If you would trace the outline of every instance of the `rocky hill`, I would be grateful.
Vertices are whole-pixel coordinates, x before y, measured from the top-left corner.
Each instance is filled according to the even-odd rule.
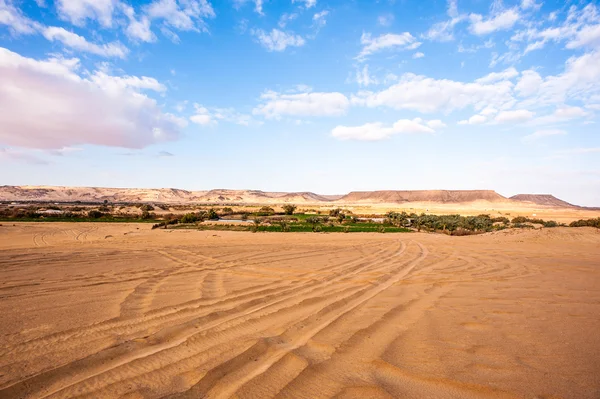
[[[360,203],[364,202],[371,203],[392,203],[415,202],[454,203],[461,203],[477,201],[504,202],[508,199],[504,197],[492,190],[405,190],[401,191],[391,190],[384,191],[352,192],[341,198],[340,201],[352,203]]]
[[[571,208],[578,208],[578,206],[559,199],[552,195],[548,194],[518,194],[509,198],[516,201],[532,203],[538,205],[554,207]]]
[[[580,208],[575,205],[562,201],[551,195],[538,195],[522,194],[507,198],[491,190],[406,190],[360,191],[351,192],[345,195],[322,195],[309,192],[268,192],[257,190],[240,190],[216,189],[205,191],[192,191],[169,188],[151,189],[82,187],[38,186],[0,186],[0,201],[87,202],[148,202],[182,204],[189,203],[254,204],[276,204],[280,203],[341,205],[348,204],[395,204],[412,203],[461,204],[480,202],[552,207],[571,208]]]

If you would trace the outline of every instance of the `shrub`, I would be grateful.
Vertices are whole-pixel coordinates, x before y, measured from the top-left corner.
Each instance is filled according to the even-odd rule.
[[[142,212],[146,211],[147,212],[154,211],[154,207],[152,205],[148,204],[144,204],[139,208],[143,211]]]
[[[557,227],[558,225],[558,223],[554,221],[550,220],[543,223],[544,227],[551,228]]]
[[[382,225],[381,225],[377,227],[377,232],[382,233],[386,232],[385,231],[385,227]]]
[[[210,220],[218,220],[219,218],[219,217],[216,211],[212,208],[208,211],[207,216],[207,218]]]
[[[266,206],[262,206],[257,213],[257,215],[262,216],[270,216],[274,214],[275,212],[273,208]]]
[[[600,217],[595,219],[580,220],[574,221],[569,224],[570,227],[593,227],[600,228]]]
[[[293,214],[297,207],[295,205],[291,204],[287,204],[283,206],[284,213],[287,215],[293,215]]]
[[[282,232],[286,232],[290,231],[290,228],[287,222],[283,221],[280,221],[279,223]]]
[[[333,217],[338,217],[341,213],[342,215],[342,209],[338,208],[337,208],[329,211],[329,215]]]
[[[320,218],[313,216],[306,218],[306,223],[314,225],[313,226],[313,227],[320,223]]]
[[[92,210],[88,212],[88,217],[90,218],[97,219],[103,217],[104,215],[103,213],[97,210]]]
[[[224,207],[221,212],[222,215],[229,215],[233,214],[233,209],[229,207]]]
[[[196,214],[192,213],[187,213],[189,214],[185,214],[181,219],[181,223],[194,223],[198,221],[198,217]]]
[[[247,220],[248,218],[248,213],[242,213],[241,216],[241,220]]]

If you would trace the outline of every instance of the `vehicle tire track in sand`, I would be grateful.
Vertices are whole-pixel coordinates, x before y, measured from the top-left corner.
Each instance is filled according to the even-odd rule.
[[[304,345],[315,335],[339,318],[377,295],[399,281],[427,257],[428,251],[422,244],[416,243],[421,248],[421,254],[414,260],[379,284],[367,290],[357,297],[350,300],[342,307],[328,312],[326,307],[319,314],[312,316],[310,321],[297,324],[287,330],[275,340],[260,341],[248,351],[237,357],[229,364],[225,364],[214,370],[191,389],[184,394],[173,396],[180,398],[222,398],[231,397],[244,384],[263,373],[288,353]]]
[[[325,309],[330,309],[345,306],[348,300],[362,295],[363,291],[371,289],[369,287],[355,286],[349,288],[343,288],[342,291],[348,291],[349,295],[341,298],[336,292],[331,293],[323,292],[313,293],[313,299],[305,299],[302,301],[296,298],[291,308],[285,307],[278,309],[275,314],[281,314],[292,322],[297,322],[297,317],[289,317],[294,315],[293,309],[299,307],[298,301],[302,302],[307,301],[314,302],[319,304],[326,298],[330,297],[334,300],[325,304]],[[126,367],[130,368],[129,362],[156,362],[148,358],[164,357],[173,358],[173,355],[167,352],[166,349],[179,350],[189,350],[190,344],[189,340],[193,337],[198,336],[198,332],[191,330],[192,335],[186,336],[175,337],[172,332],[168,332],[169,339],[164,341],[176,341],[176,345],[170,344],[164,349],[156,348],[140,357],[123,359],[114,367],[110,368],[105,364],[102,367],[106,369],[101,373],[112,372],[115,367]],[[256,319],[258,323],[264,323],[262,314],[258,314],[249,319],[245,316],[254,314],[257,310],[261,310],[269,307],[271,305],[260,305],[259,309],[245,312],[243,320],[238,320],[234,330],[232,331],[237,331],[239,325],[247,325],[248,319],[251,322]],[[55,397],[71,397],[71,390],[63,391],[69,387],[53,392],[61,394]],[[206,322],[200,321],[196,321],[196,328],[207,328]],[[303,317],[312,317],[316,311],[305,311]],[[220,321],[211,328],[217,328],[228,321]],[[401,249],[396,254],[396,256],[401,255],[405,249],[405,245],[401,245]],[[78,381],[86,385],[85,381],[96,376],[92,376]],[[225,332],[230,331],[230,329],[225,329],[217,335],[221,335]],[[205,339],[203,334],[198,341],[203,342]],[[125,372],[121,370],[116,374],[122,374]],[[240,318],[234,315],[233,320]],[[383,261],[384,262],[391,258],[387,257]],[[274,313],[271,310],[267,315]],[[295,294],[294,298],[300,296]],[[322,305],[318,309],[323,309]],[[182,347],[184,342],[186,347]]]
[[[219,309],[209,308],[220,302],[210,301],[205,305],[210,307],[205,310],[184,307],[174,310],[171,306],[164,315],[158,312],[140,320],[139,325],[135,320],[115,321],[110,321],[89,327],[86,334],[86,329],[78,329],[70,333],[67,332],[46,338],[41,338],[12,349],[8,354],[25,350],[30,351],[35,350],[40,355],[52,350],[60,351],[62,347],[69,348],[77,344],[77,339],[85,339],[81,342],[93,342],[99,339],[97,331],[105,331],[108,338],[104,340],[104,345],[108,346],[115,343],[114,338],[115,334],[120,335],[125,334],[135,334],[135,331],[147,331],[152,324],[152,317],[160,319],[160,325],[169,325],[177,322],[183,322],[203,315]],[[352,274],[358,273],[365,268],[365,262],[369,267],[368,258],[341,263],[337,268]],[[302,284],[305,290],[319,285],[328,284],[344,278],[345,273],[329,276],[322,282],[317,281],[309,284]],[[289,287],[286,282],[279,288],[280,294],[292,295],[296,292],[293,287]],[[373,257],[377,259],[380,264],[394,254],[392,253],[381,258],[381,253],[390,250],[385,248],[380,251],[374,253]],[[277,293],[267,291],[258,293],[242,300],[255,300],[252,298],[264,298]],[[177,313],[190,313],[184,318],[179,318]],[[238,306],[233,297],[234,308]],[[122,329],[117,329],[120,325],[124,325]],[[404,243],[400,247],[404,249]],[[205,299],[200,302],[207,302]]]
[[[299,291],[295,289],[290,289],[284,292],[287,294],[281,299],[277,295],[273,295],[273,301],[268,301],[265,305],[264,300],[270,297],[263,298],[263,300],[256,300],[254,304],[240,315],[234,307],[230,317],[226,317],[224,321],[222,318],[217,318],[215,322],[208,325],[205,323],[200,323],[193,321],[190,326],[180,326],[176,327],[184,329],[182,337],[177,340],[170,339],[151,348],[146,349],[142,348],[145,351],[136,356],[131,354],[131,347],[127,351],[127,362],[141,357],[145,357],[157,352],[177,346],[193,335],[198,334],[197,327],[193,324],[198,324],[205,328],[217,326],[240,317],[245,317],[250,314],[283,302],[291,299],[297,302],[297,296],[303,292],[312,293],[315,289],[313,285],[324,287],[329,285],[333,282],[341,280],[347,277],[345,272],[332,278],[328,278],[324,281],[319,282],[308,286]],[[359,269],[355,268],[351,274],[354,275],[374,264],[385,262],[393,256],[399,254],[397,250],[384,257],[379,256],[376,262],[364,264],[364,262],[359,263]],[[115,367],[120,365],[122,361],[116,360]],[[400,252],[404,250],[405,245],[400,244]],[[318,297],[324,293],[321,291],[314,295]],[[110,368],[106,364],[103,369]],[[19,387],[11,387],[16,389]]]

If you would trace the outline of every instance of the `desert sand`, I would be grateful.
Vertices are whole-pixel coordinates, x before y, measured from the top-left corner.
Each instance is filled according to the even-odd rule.
[[[0,227],[0,398],[162,398],[396,398],[600,398],[600,230],[589,228],[562,228],[535,230],[508,230],[476,236],[460,237],[415,233],[393,234],[349,234],[212,232],[188,230],[150,230],[149,224],[5,223]]]

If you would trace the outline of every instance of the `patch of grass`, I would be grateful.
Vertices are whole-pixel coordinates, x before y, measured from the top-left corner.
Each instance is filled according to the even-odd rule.
[[[171,229],[187,229],[208,230],[231,231],[244,231],[267,232],[314,232],[317,226],[319,232],[333,233],[350,232],[382,232],[382,225],[377,223],[365,223],[337,225],[314,225],[306,223],[290,223],[283,226],[279,224],[263,225],[218,224],[178,225],[168,227]],[[400,227],[391,227],[385,226],[385,233],[404,233],[411,232],[412,230]]]

